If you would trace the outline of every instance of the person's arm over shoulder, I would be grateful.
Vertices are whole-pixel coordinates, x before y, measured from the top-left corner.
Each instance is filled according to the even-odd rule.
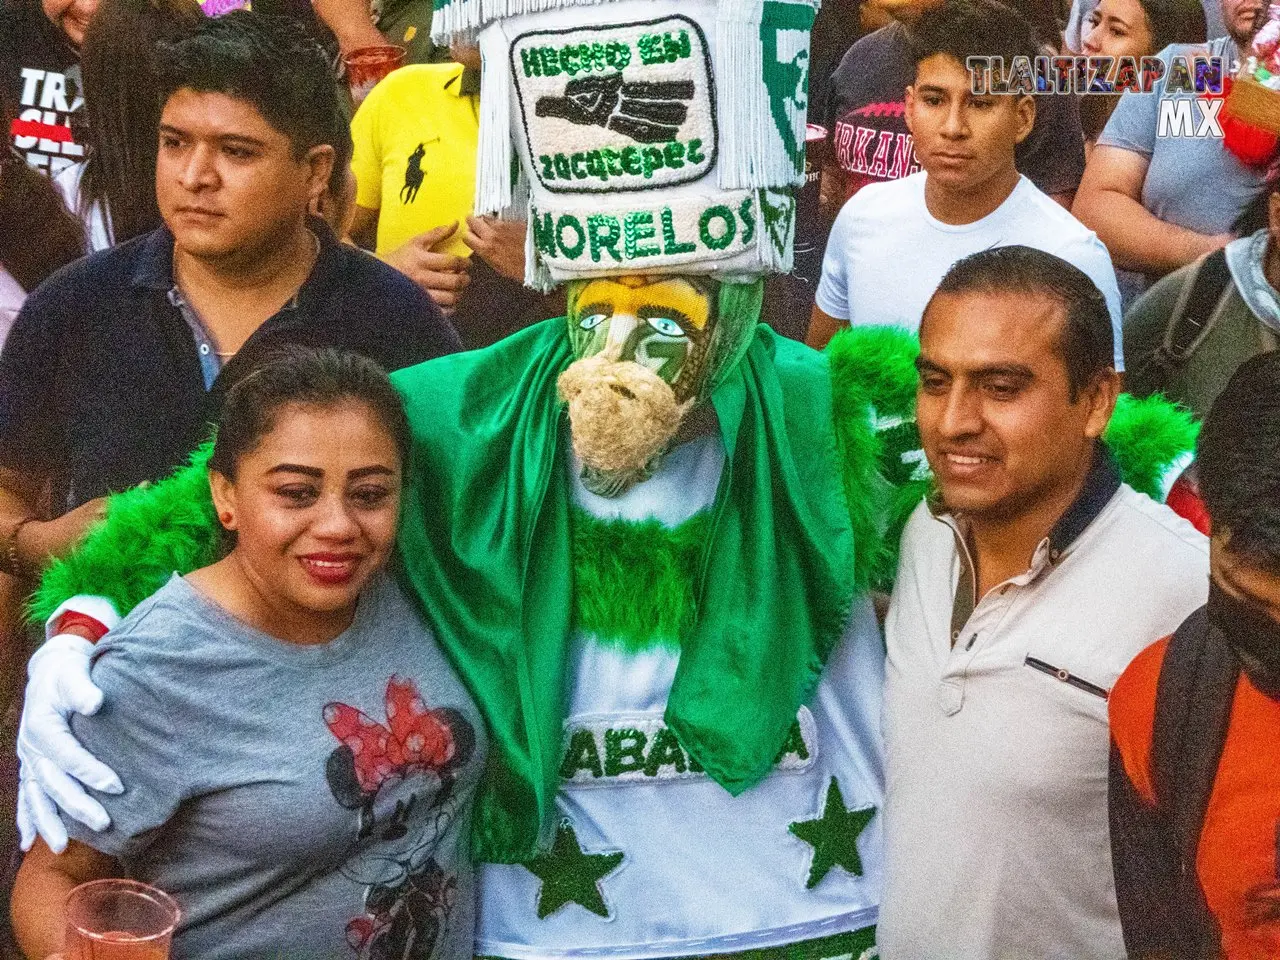
[[[162,827],[172,819],[188,792],[190,759],[183,741],[183,731],[165,703],[166,680],[151,669],[145,644],[133,644],[128,636],[107,639],[95,654],[91,680],[104,692],[103,708],[93,716],[74,715],[71,726],[74,735],[89,751],[119,773],[125,791],[115,796],[93,790],[92,794],[108,811],[112,824],[101,833],[75,821],[67,823],[69,837],[112,857],[121,858],[139,855],[154,841]],[[120,628],[151,631],[166,629],[159,621],[161,611],[156,610]],[[195,718],[186,718],[190,725],[198,722]]]
[[[212,452],[212,442],[194,452],[189,463],[158,483],[113,495],[107,501],[105,520],[71,553],[53,563],[45,573],[31,603],[31,615],[38,620],[46,619],[73,597],[84,595],[104,598],[121,617],[163,586],[174,571],[184,574],[213,562],[217,557],[221,534],[208,485],[207,462]]]
[[[1145,397],[1168,389],[1168,371],[1157,361],[1158,353],[1163,344],[1170,320],[1187,285],[1192,282],[1199,263],[1186,266],[1162,278],[1139,297],[1124,314],[1123,321],[1124,352],[1127,362],[1125,385],[1127,391],[1138,397]]]
[[[1168,821],[1157,807],[1151,759],[1156,693],[1169,637],[1145,649],[1129,665],[1113,687],[1108,702],[1112,744],[1109,783],[1109,820],[1117,899],[1127,954],[1137,958],[1177,956],[1179,921],[1172,907],[1177,901],[1178,855]]]

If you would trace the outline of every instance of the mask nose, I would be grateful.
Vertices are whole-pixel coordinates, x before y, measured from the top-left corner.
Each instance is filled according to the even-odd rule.
[[[619,312],[612,317],[603,353],[608,359],[616,361],[634,361],[638,339],[636,335],[640,328],[640,321],[633,315]]]

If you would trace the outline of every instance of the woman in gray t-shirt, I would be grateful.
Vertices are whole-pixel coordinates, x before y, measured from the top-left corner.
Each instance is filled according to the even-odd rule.
[[[117,796],[96,793],[112,821],[102,833],[75,826],[68,852],[57,856],[41,843],[26,857],[13,895],[15,930],[28,957],[47,957],[62,947],[65,893],[85,880],[126,874],[172,893],[184,911],[172,953],[177,958],[471,958],[473,937],[473,870],[468,855],[469,812],[484,753],[484,727],[474,704],[412,605],[383,569],[393,548],[408,431],[398,396],[376,365],[348,353],[304,351],[270,362],[229,390],[209,471],[214,503],[231,546],[222,560],[170,582],[136,609],[95,648],[92,678],[106,696],[98,715],[75,718],[74,735],[120,774],[126,789]]]

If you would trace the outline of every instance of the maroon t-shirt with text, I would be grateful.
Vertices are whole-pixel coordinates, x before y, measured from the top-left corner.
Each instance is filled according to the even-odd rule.
[[[914,81],[915,59],[908,33],[903,25],[896,21],[864,37],[850,48],[831,79],[826,116],[833,160],[844,171],[849,197],[867,183],[899,179],[921,170],[905,120],[905,88]],[[1046,194],[1073,192],[1081,181],[1085,160],[1077,97],[1050,95],[1036,97],[1036,120],[1032,131],[1016,151],[1016,168]]]

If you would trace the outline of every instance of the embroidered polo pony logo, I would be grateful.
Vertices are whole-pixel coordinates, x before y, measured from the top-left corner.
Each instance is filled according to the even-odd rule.
[[[386,723],[380,723],[350,705],[330,702],[323,710],[323,721],[340,744],[326,761],[326,780],[337,803],[358,813],[355,849],[340,871],[345,877],[365,886],[365,915],[352,919],[346,926],[347,939],[359,960],[431,960],[445,936],[457,893],[456,877],[445,872],[433,856],[437,844],[456,818],[458,803],[453,793],[456,774],[475,750],[475,731],[457,710],[427,707],[413,682],[393,675],[387,683],[385,698]]]
[[[425,142],[421,142],[408,157],[404,185],[399,193],[403,205],[413,203],[424,180],[425,174],[422,168],[422,162],[425,156]],[[431,142],[440,139],[435,137]]]

